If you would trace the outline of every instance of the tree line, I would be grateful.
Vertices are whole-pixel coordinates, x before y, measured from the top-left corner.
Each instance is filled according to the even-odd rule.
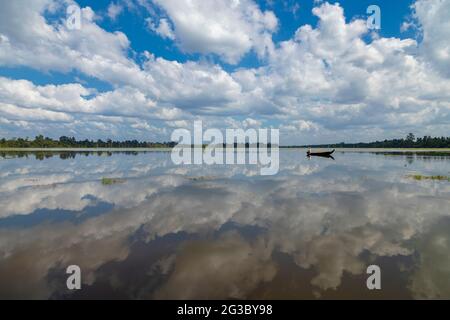
[[[57,140],[39,135],[32,140],[25,138],[0,139],[0,148],[173,148],[177,142],[145,142],[136,140],[114,141],[110,139],[104,141],[100,139],[96,140],[78,140],[73,137],[62,136]],[[450,137],[436,137],[426,136],[417,138],[411,133],[405,138],[388,140],[371,142],[366,143],[362,142],[358,143],[347,143],[343,142],[335,144],[299,146],[288,146],[291,147],[317,147],[340,148],[450,148]],[[249,147],[247,142],[246,147]],[[268,147],[271,147],[269,142]]]
[[[162,148],[166,147],[170,148],[176,145],[174,142],[144,142],[136,140],[114,141],[110,139],[106,140],[106,141],[99,139],[95,141],[86,139],[84,140],[78,140],[73,137],[62,136],[57,140],[39,135],[32,140],[28,138],[18,138],[6,139],[4,138],[0,140],[0,148]]]
[[[437,137],[425,136],[416,138],[414,134],[410,133],[405,138],[388,140],[387,140],[364,143],[363,142],[357,143],[345,143],[343,142],[335,144],[323,145],[315,145],[309,147],[318,147],[341,148],[450,148],[450,137]]]

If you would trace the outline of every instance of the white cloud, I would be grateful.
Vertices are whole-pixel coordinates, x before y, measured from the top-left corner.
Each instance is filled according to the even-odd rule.
[[[25,80],[13,80],[6,78],[0,77],[0,101],[10,103],[25,108],[45,108],[53,111],[70,112],[89,112],[89,107],[83,97],[94,92],[78,84],[53,85],[39,86],[35,86],[32,82]]]
[[[173,107],[165,107],[161,106],[157,107],[155,101],[149,98],[146,94],[135,88],[127,86],[121,87],[114,90],[101,93],[97,93],[92,89],[88,89],[78,84],[53,85],[37,86],[30,82],[25,80],[14,80],[0,77],[0,97],[1,101],[11,104],[8,110],[11,110],[13,104],[19,109],[29,110],[30,113],[37,112],[36,109],[40,109],[44,108],[50,111],[42,114],[53,115],[55,112],[66,115],[65,120],[69,119],[69,114],[76,114],[132,117],[139,119],[144,118],[151,119],[172,120],[178,116],[182,116],[182,111]],[[14,114],[16,119],[22,119],[21,116],[27,116],[28,113],[23,112]],[[4,104],[0,109],[4,113],[12,114],[11,112],[7,112],[7,108]],[[60,118],[48,117],[48,121]],[[92,98],[87,95],[93,94]]]
[[[147,61],[144,65],[144,71],[152,76],[158,84],[151,89],[158,100],[169,103],[188,109],[201,109],[206,107],[219,109],[224,107],[229,102],[234,101],[239,97],[240,91],[240,85],[226,72],[216,65],[204,64],[193,62],[181,63],[174,61],[168,61],[161,58]]]
[[[163,18],[159,20],[159,22],[158,26],[155,25],[151,17],[146,19],[149,29],[153,31],[162,37],[165,38],[172,40],[175,40],[175,35],[170,24],[167,19]]]
[[[113,2],[112,1],[108,7],[107,12],[108,17],[112,20],[116,20],[116,19],[123,11],[124,7],[121,5],[117,3]]]
[[[424,54],[439,72],[440,72],[450,79],[450,0],[439,0],[435,1],[417,0],[413,6],[415,11],[415,15],[421,27],[423,34],[423,40],[421,44],[421,48]]]
[[[243,121],[243,125],[246,127],[251,127],[258,128],[262,126],[262,122],[258,120],[250,118],[248,118]]]
[[[414,28],[414,24],[410,22],[406,22],[406,21],[402,23],[400,30],[401,32],[405,32],[409,30],[410,29]]]
[[[21,108],[10,104],[0,103],[0,115],[8,118],[14,120],[40,121],[45,121],[68,122],[73,121],[73,117],[64,113],[50,111],[39,108],[32,109]]]
[[[82,8],[82,26],[80,30],[68,30],[64,23],[58,24],[48,24],[43,16],[49,5],[55,3],[51,0],[42,0],[30,2],[25,0],[17,1],[3,3],[0,15],[0,33],[9,40],[0,42],[0,64],[4,66],[27,66],[44,71],[49,70],[56,70],[66,72],[76,69],[90,76],[101,78],[107,81],[119,82],[122,77],[135,71],[139,68],[127,58],[127,51],[129,47],[129,40],[122,32],[111,33],[104,30],[94,23],[93,12],[90,8]]]
[[[230,6],[230,1],[226,0],[205,1],[197,0],[192,1],[184,0],[154,0],[152,1],[164,10],[174,25],[174,32],[181,48],[187,52],[197,52],[205,54],[212,53],[219,55],[226,62],[236,64],[249,50],[254,50],[260,57],[264,57],[267,52],[273,49],[271,35],[277,29],[278,21],[272,11],[263,12],[252,0],[244,0],[234,1]],[[161,29],[161,20],[159,27]]]

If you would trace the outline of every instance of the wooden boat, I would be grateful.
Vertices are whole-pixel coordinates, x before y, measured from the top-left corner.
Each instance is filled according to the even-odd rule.
[[[322,152],[313,152],[307,151],[307,155],[310,156],[316,156],[329,157],[335,152],[334,148],[332,151]]]

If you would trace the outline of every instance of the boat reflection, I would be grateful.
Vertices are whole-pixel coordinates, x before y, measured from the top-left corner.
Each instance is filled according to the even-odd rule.
[[[336,159],[331,155],[307,155],[307,158],[310,159],[313,157],[328,158],[334,160]]]

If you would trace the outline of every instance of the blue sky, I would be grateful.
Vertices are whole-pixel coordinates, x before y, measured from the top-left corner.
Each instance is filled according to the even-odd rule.
[[[123,31],[131,41],[131,46],[137,53],[147,50],[166,59],[184,62],[188,60],[197,60],[202,57],[197,54],[187,54],[180,50],[174,41],[163,39],[155,33],[148,30],[145,23],[146,13],[124,10],[116,20],[104,19],[98,23],[104,29],[110,31]],[[338,3],[345,9],[347,22],[358,17],[367,17],[366,11],[369,5],[377,4],[382,9],[383,19],[383,27],[378,34],[384,37],[397,37],[404,38],[415,34],[405,34],[400,31],[403,21],[411,15],[410,5],[414,2],[410,0],[394,1],[384,0],[380,1],[368,0],[342,0],[340,1],[329,1],[329,3]],[[272,38],[276,42],[289,40],[300,26],[306,24],[316,25],[318,20],[312,13],[314,5],[314,0],[302,1],[270,1],[256,1],[262,10],[272,10],[279,20],[279,28]],[[263,64],[251,51],[235,66],[224,64],[216,57],[212,56],[213,61],[222,65],[229,70],[241,67],[254,67]],[[107,12],[110,0],[91,1],[87,0],[77,1],[80,6],[89,6],[96,12]]]
[[[126,34],[131,43],[131,49],[138,53],[147,50],[160,57],[181,62],[192,60],[198,60],[203,58],[201,54],[183,52],[174,41],[162,38],[147,28],[146,18],[148,18],[148,13],[138,9],[130,10],[124,8],[116,19],[112,20],[107,18],[97,21],[98,25],[110,32],[120,31]],[[368,16],[366,12],[368,6],[375,4],[382,8],[383,27],[379,32],[380,36],[406,38],[415,34],[410,32],[406,33],[400,31],[402,23],[411,15],[410,5],[415,1],[410,0],[396,1],[385,0],[381,1],[367,0],[343,0],[339,1],[329,1],[329,3],[338,3],[345,9],[347,22],[360,17],[364,18]],[[279,26],[273,37],[274,43],[289,40],[300,26],[305,24],[316,25],[319,20],[311,13],[316,1],[312,0],[302,1],[273,1],[261,0],[256,2],[262,10],[272,10],[279,20]],[[53,79],[47,75],[37,72],[33,74],[33,70],[15,69],[11,70],[4,70],[5,74],[16,78],[29,77],[40,83],[52,83],[56,81],[62,83],[73,80],[76,75],[69,74],[57,74]],[[228,71],[232,71],[241,68],[257,67],[265,64],[253,52],[249,52],[235,65],[226,64],[214,55],[206,57],[219,64]],[[107,16],[108,8],[112,2],[120,5],[121,1],[101,0],[96,1],[88,0],[78,0],[79,7],[90,7],[98,14]],[[98,88],[105,89],[99,84],[92,84]],[[61,19],[65,16],[60,15],[52,18]]]
[[[77,0],[18,0],[13,3],[1,0],[0,19],[0,135],[8,137],[73,135],[79,138],[99,138],[155,140],[168,140],[173,129],[192,126],[193,120],[203,120],[206,127],[228,128],[279,127],[283,144],[329,143],[343,141],[365,141],[403,136],[407,133],[442,135],[448,132],[450,117],[449,89],[450,43],[449,28],[450,6],[448,0],[408,0],[396,1],[354,0],[328,1],[308,0],[292,1],[214,0],[208,1],[166,0]],[[66,29],[66,8],[76,4],[81,10],[81,28],[77,30]],[[381,30],[367,30],[367,9],[372,4],[381,8]]]

